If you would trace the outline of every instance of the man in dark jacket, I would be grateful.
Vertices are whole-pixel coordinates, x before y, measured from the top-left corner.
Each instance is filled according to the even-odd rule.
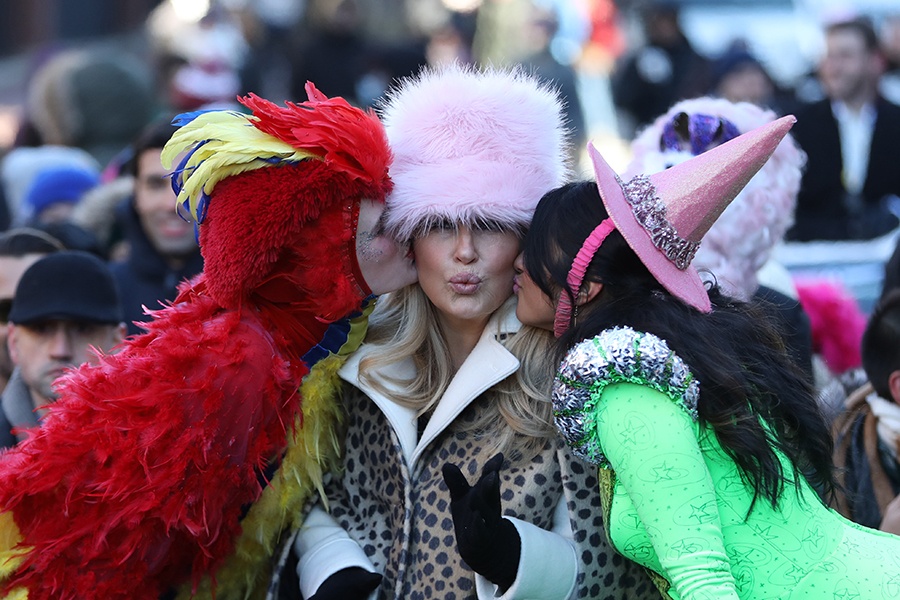
[[[643,6],[640,15],[647,43],[627,56],[617,70],[612,82],[613,100],[618,110],[628,117],[634,130],[641,129],[679,100],[701,96],[710,87],[710,62],[695,50],[685,35],[680,23],[680,8],[675,0],[660,0]]]
[[[144,308],[154,310],[160,308],[160,303],[175,299],[178,284],[201,272],[203,264],[192,225],[176,214],[175,202],[168,171],[161,166],[160,155],[163,147],[176,129],[167,119],[150,125],[134,144],[133,155],[122,169],[134,176],[134,194],[118,207],[118,215],[129,250],[126,259],[112,263],[111,268],[120,290],[129,336],[143,331],[132,321],[147,321]]]
[[[24,227],[4,231],[0,236],[0,393],[5,388],[12,374],[13,366],[7,347],[8,318],[16,288],[23,273],[33,264],[43,256],[63,249],[63,245],[58,240],[39,230]]]
[[[797,110],[797,122],[791,133],[809,157],[798,197],[795,226],[787,236],[798,241],[819,240],[870,239],[886,233],[899,225],[894,211],[900,210],[900,168],[900,108],[878,95],[878,85],[885,64],[879,52],[876,35],[869,21],[858,19],[830,25],[826,31],[826,53],[820,66],[819,75],[827,98]]]

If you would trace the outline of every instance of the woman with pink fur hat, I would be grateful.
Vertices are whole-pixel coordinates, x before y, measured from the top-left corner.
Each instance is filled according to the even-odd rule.
[[[567,180],[567,139],[557,93],[520,71],[470,68],[452,65],[406,80],[389,94],[381,110],[394,156],[391,176],[395,185],[383,225],[396,239],[411,240],[420,282],[381,298],[370,318],[366,343],[341,367],[346,423],[343,466],[325,485],[323,503],[312,507],[292,544],[302,597],[322,599],[526,598],[564,599],[582,597],[616,600],[656,598],[654,588],[640,567],[615,555],[598,533],[603,521],[595,472],[566,448],[553,428],[549,395],[552,365],[545,359],[553,341],[544,330],[520,326],[514,315],[513,264],[539,198]],[[484,522],[480,516],[488,505],[497,517]]]

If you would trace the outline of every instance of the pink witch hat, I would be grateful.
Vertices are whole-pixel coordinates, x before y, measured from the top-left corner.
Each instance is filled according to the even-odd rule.
[[[698,273],[690,264],[703,236],[734,198],[765,163],[796,121],[794,116],[786,116],[752,130],[700,155],[648,177],[640,175],[624,184],[591,143],[588,147],[601,197],[615,227],[657,280],[676,297],[703,312],[711,311],[708,294]]]

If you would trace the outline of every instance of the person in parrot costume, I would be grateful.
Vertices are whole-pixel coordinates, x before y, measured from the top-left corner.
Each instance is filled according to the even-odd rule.
[[[373,113],[354,108],[341,98],[328,98],[307,83],[308,102],[279,106],[252,94],[239,100],[252,114],[221,110],[180,115],[175,122],[181,126],[163,151],[163,163],[180,160],[172,178],[180,209],[195,220],[205,263],[204,273],[183,285],[174,303],[154,312],[145,333],[127,339],[111,353],[99,355],[99,365],[74,368],[56,383],[61,397],[27,439],[0,456],[0,597],[30,600],[92,598],[142,600],[177,597],[253,598],[265,592],[266,569],[283,530],[288,529],[338,453],[333,431],[340,409],[319,400],[345,353],[361,340],[372,296],[415,282],[415,270],[408,250],[380,233],[380,216],[392,184],[387,172],[392,158],[381,122]]]

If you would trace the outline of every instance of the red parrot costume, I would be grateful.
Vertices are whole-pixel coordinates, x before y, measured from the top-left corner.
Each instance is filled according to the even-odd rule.
[[[59,381],[60,398],[28,439],[0,456],[0,572],[6,597],[36,599],[156,599],[181,587],[181,595],[248,596],[260,586],[252,572],[216,589],[217,574],[261,564],[298,501],[314,491],[329,449],[320,447],[330,426],[328,409],[309,415],[297,389],[311,367],[304,355],[324,354],[320,345],[331,322],[359,310],[369,292],[356,263],[355,234],[360,198],[383,201],[391,185],[387,172],[391,157],[381,123],[374,114],[354,108],[339,98],[328,99],[308,84],[309,101],[280,107],[253,95],[239,100],[253,112],[216,111],[186,115],[163,153],[163,162],[187,150],[173,180],[180,202],[196,219],[206,269],[194,282],[185,285],[172,305],[154,312],[146,333],[128,339],[113,353],[101,356],[98,366],[82,365]],[[265,513],[257,514],[267,493],[273,496]]]

